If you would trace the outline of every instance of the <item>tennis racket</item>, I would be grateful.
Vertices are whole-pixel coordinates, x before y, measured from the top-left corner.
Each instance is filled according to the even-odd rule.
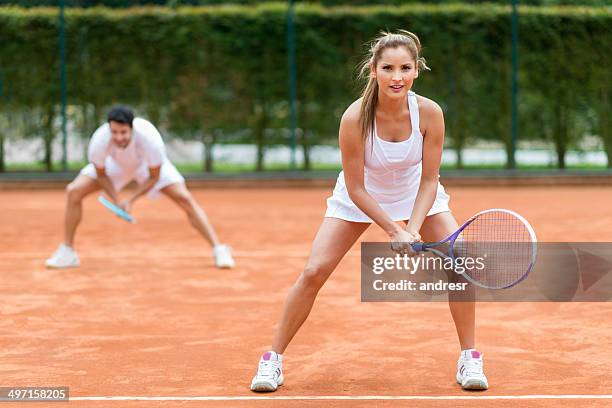
[[[136,222],[134,218],[128,213],[124,210],[107,199],[101,195],[97,198],[99,202],[112,212],[119,217],[130,223],[134,224]]]
[[[480,287],[491,289],[503,289],[513,287],[526,278],[535,264],[537,253],[537,241],[535,233],[530,224],[520,215],[512,211],[504,209],[490,209],[478,213],[465,222],[457,231],[442,241],[431,243],[415,243],[411,245],[416,252],[427,251],[446,259],[450,259],[455,263],[460,258],[480,258],[482,262],[473,264],[469,267],[462,267],[464,277],[470,282]]]

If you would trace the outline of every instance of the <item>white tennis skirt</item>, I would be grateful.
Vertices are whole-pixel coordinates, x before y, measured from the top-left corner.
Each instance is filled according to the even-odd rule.
[[[338,182],[335,187],[332,196],[327,199],[327,209],[324,217],[337,218],[347,221],[373,223],[373,220],[369,217],[354,204],[350,198],[346,187],[343,182]],[[409,220],[411,215],[416,197],[417,192],[416,190],[393,201],[385,200],[376,200],[393,221],[400,221]],[[449,202],[451,197],[446,193],[442,184],[438,183],[436,197],[431,209],[427,214],[428,216],[443,212],[450,211]],[[377,195],[371,193],[375,199]]]

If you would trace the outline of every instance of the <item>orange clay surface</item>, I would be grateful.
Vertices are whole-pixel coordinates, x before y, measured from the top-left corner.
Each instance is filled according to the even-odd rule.
[[[269,346],[287,291],[302,269],[323,214],[329,189],[219,189],[193,191],[196,198],[208,213],[223,240],[233,245],[238,266],[233,270],[216,270],[208,244],[190,227],[183,213],[166,198],[156,201],[140,200],[132,211],[139,223],[130,226],[105,210],[92,195],[84,203],[84,217],[76,239],[82,267],[63,271],[46,270],[43,263],[62,239],[64,191],[4,191],[0,193],[0,386],[69,386],[71,397],[112,396],[189,396],[258,397],[247,389],[260,356]],[[301,396],[471,396],[589,394],[611,394],[612,303],[511,303],[479,304],[477,308],[477,342],[484,354],[490,390],[477,393],[462,391],[453,378],[459,348],[447,303],[360,303],[359,245],[353,247],[320,293],[308,320],[285,353],[285,387],[264,397]],[[612,241],[612,189],[603,187],[484,188],[455,188],[449,188],[453,212],[460,222],[479,210],[495,207],[514,209],[531,221],[541,241]],[[517,407],[610,406],[611,399],[442,400],[374,401],[346,400],[264,400],[236,401],[70,401],[70,407],[333,406]],[[362,240],[386,240],[379,227],[371,226]],[[39,403],[34,405],[59,407],[65,404]]]

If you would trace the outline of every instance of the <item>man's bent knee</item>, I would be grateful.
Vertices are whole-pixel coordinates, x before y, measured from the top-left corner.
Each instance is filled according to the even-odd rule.
[[[66,192],[69,202],[79,202],[89,194],[94,191],[98,188],[96,180],[86,178],[82,178],[85,176],[80,176],[66,186]]]
[[[187,193],[188,194],[182,193],[173,196],[174,201],[184,210],[188,213],[194,212],[193,211],[193,202],[191,196]]]
[[[86,195],[84,186],[80,186],[72,182],[66,187],[66,190],[68,201],[73,202],[73,203],[80,202],[84,197]]]

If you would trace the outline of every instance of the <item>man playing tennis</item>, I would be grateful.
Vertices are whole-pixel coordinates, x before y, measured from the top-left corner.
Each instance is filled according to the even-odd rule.
[[[229,246],[221,244],[208,218],[186,187],[184,178],[166,156],[165,148],[161,135],[152,123],[142,118],[135,118],[131,109],[123,106],[115,106],[108,113],[107,121],[94,132],[89,145],[88,156],[90,163],[84,167],[74,181],[67,186],[67,198],[64,228],[64,241],[46,262],[48,268],[61,268],[76,267],[80,265],[79,258],[73,246],[75,234],[82,215],[82,201],[87,195],[102,189],[112,201],[128,213],[136,200],[146,194],[150,198],[158,198],[161,192],[174,201],[186,214],[191,224],[212,246],[216,266],[220,268],[233,268],[235,263]],[[118,192],[134,179],[139,184],[127,200],[120,200]]]

